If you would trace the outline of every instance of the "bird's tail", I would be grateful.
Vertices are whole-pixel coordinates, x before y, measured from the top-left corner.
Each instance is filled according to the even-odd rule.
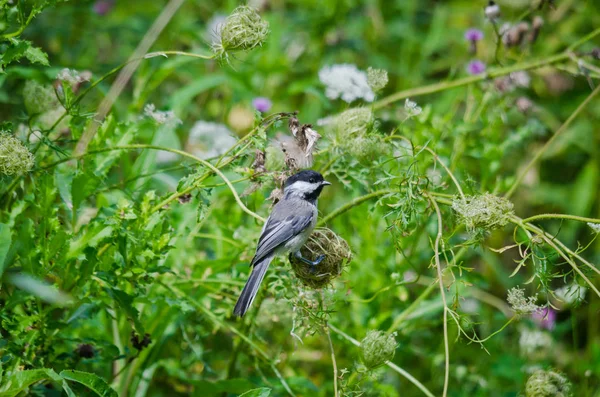
[[[250,275],[234,308],[233,314],[242,318],[250,307],[256,296],[260,285],[273,258],[273,255],[266,257],[254,265]]]

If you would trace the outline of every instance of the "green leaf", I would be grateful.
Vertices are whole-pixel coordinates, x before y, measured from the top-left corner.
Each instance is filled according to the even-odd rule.
[[[43,52],[40,48],[29,46],[25,51],[24,55],[29,61],[33,63],[37,63],[41,64],[45,66],[49,66],[48,58],[47,54]]]
[[[271,389],[267,388],[256,388],[243,393],[238,397],[269,397],[271,393]]]
[[[58,305],[68,305],[72,303],[72,300],[70,296],[49,284],[45,282],[26,274],[20,273],[13,274],[8,277],[8,281],[20,289],[28,292],[46,302]]]
[[[38,369],[34,370],[30,370],[18,371],[6,378],[4,384],[0,390],[0,397],[13,397],[24,391],[33,384],[43,380],[49,379],[62,384],[63,380],[56,372],[51,369]]]
[[[7,265],[5,263],[7,255],[11,245],[11,231],[9,226],[5,224],[0,224],[0,278],[1,278]]]
[[[146,333],[142,324],[139,320],[139,314],[138,310],[134,306],[134,302],[133,304],[134,297],[121,290],[114,288],[110,288],[112,289],[107,289],[108,294],[115,300],[119,307],[127,313],[128,317],[132,320],[139,335],[143,335]]]
[[[70,370],[63,370],[60,374],[63,378],[72,381],[79,383],[87,387],[93,391],[100,396],[105,397],[118,397],[117,393],[101,378],[94,374],[80,371]]]

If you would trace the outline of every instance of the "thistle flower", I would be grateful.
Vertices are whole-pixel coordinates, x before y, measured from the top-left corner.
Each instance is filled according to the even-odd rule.
[[[368,102],[373,102],[375,95],[368,83],[367,74],[359,69],[354,65],[350,64],[336,64],[338,65],[326,66],[319,71],[319,79],[326,87],[326,96],[330,99],[335,99],[340,98],[346,102],[349,103],[357,99],[361,98]]]
[[[4,132],[0,132],[0,174],[9,175],[20,175],[28,172],[34,167],[34,155],[22,144],[20,140],[9,134]]]
[[[594,233],[599,234],[600,234],[600,223],[595,223],[587,222],[588,226],[592,229]]]
[[[535,296],[525,297],[524,290],[518,287],[514,287],[508,291],[507,300],[512,309],[514,310],[517,315],[530,314],[536,312],[542,308],[536,304],[537,298],[537,293]]]
[[[478,29],[472,28],[466,31],[464,36],[466,41],[467,40],[470,44],[470,52],[474,55],[477,51],[477,42],[483,39],[484,35],[482,31]]]
[[[375,92],[380,90],[384,88],[387,84],[389,80],[387,71],[383,69],[375,69],[370,66],[367,70],[367,82],[370,88]]]
[[[479,60],[474,60],[470,62],[469,63],[466,68],[467,73],[471,74],[472,75],[476,75],[484,73],[486,69],[486,64]]]
[[[545,371],[543,370],[538,370],[530,376],[526,384],[525,393],[526,397],[565,397],[572,396],[572,388],[568,379],[562,373],[552,370]]]
[[[147,104],[144,108],[144,115],[149,118],[153,119],[157,124],[169,124],[173,125],[182,123],[182,121],[176,117],[173,111],[164,111],[156,110],[155,104]]]
[[[91,72],[87,71],[81,72],[81,73],[73,69],[64,68],[58,73],[57,78],[58,80],[67,82],[71,85],[77,85],[91,80],[92,76]]]
[[[532,318],[537,325],[550,331],[553,330],[556,324],[556,311],[549,307],[545,307],[547,308],[542,308],[532,313]]]
[[[226,56],[229,52],[240,51],[247,51],[263,45],[269,33],[269,24],[261,18],[256,9],[248,6],[239,6],[227,17],[220,30],[219,38],[212,46],[215,54],[220,57]]]
[[[383,365],[394,358],[397,343],[395,339],[396,333],[389,334],[376,330],[371,330],[361,342],[360,346],[361,350],[361,358],[365,366],[369,369],[374,369]]]
[[[501,12],[499,6],[493,1],[489,1],[488,5],[485,7],[484,11],[485,15],[491,22],[495,22],[499,17]]]
[[[268,111],[272,108],[272,104],[271,100],[265,97],[257,97],[253,99],[252,103],[254,108],[258,111],[263,113]]]
[[[302,247],[301,252],[304,257],[312,261],[316,260],[320,255],[325,255],[323,259],[316,268],[301,261],[295,256],[290,254],[289,259],[293,270],[297,278],[305,285],[314,289],[320,289],[331,283],[331,281],[340,275],[352,258],[352,253],[348,244],[345,240],[331,230],[325,228],[321,229],[316,229],[312,234],[306,244]]]
[[[99,0],[94,3],[93,7],[93,11],[98,15],[103,16],[109,13],[112,9],[114,5],[114,0]]]
[[[452,207],[459,217],[459,221],[465,225],[468,231],[472,233],[481,229],[488,231],[502,227],[509,223],[509,219],[513,212],[513,204],[505,198],[500,197],[487,193],[477,196],[467,196],[464,198],[456,198],[453,202]]]

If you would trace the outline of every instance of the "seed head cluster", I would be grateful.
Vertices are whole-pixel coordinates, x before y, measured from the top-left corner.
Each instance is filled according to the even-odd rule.
[[[526,397],[565,397],[572,396],[572,388],[568,379],[562,374],[553,370],[543,371],[545,370],[538,370],[527,380],[525,392]]]
[[[513,213],[513,204],[505,198],[500,197],[487,193],[476,196],[467,196],[463,198],[457,198],[453,201],[452,208],[458,215],[460,222],[464,224],[469,232],[474,233],[481,229],[488,231],[502,227],[509,223],[510,217]]]
[[[397,343],[395,339],[396,333],[388,334],[382,331],[376,330],[371,330],[361,342],[360,346],[361,350],[361,360],[368,369],[374,369],[383,365],[394,358]]]
[[[247,51],[262,45],[265,41],[269,33],[269,26],[268,22],[262,19],[255,8],[248,6],[238,6],[226,19],[219,30],[220,38],[213,43],[213,50],[217,56],[222,57],[230,52],[239,51]]]
[[[525,291],[519,287],[515,287],[508,291],[507,301],[512,308],[518,315],[529,314],[533,313],[539,310],[541,307],[536,304],[537,298],[537,293],[535,296],[525,297]]]
[[[34,167],[34,155],[22,144],[20,140],[9,134],[4,132],[0,132],[0,174],[9,175],[20,175],[28,172]]]
[[[367,70],[367,82],[369,86],[374,92],[378,91],[382,89],[387,85],[388,81],[388,74],[386,70],[382,69],[375,69],[370,66]]]

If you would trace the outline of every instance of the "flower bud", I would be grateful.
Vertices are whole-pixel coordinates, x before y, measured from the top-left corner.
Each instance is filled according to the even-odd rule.
[[[397,345],[395,338],[396,333],[389,334],[376,330],[371,330],[361,342],[360,346],[361,350],[361,358],[365,366],[369,369],[374,369],[383,365],[387,362],[393,359]]]
[[[256,9],[248,6],[239,6],[227,18],[223,24],[220,31],[220,38],[217,42],[213,44],[213,50],[217,56],[225,56],[228,52],[250,50],[263,44],[269,32],[269,24],[261,18]]]
[[[18,139],[8,133],[0,132],[0,174],[9,175],[20,175],[28,172],[34,167],[34,156]]]
[[[375,69],[370,66],[367,70],[367,82],[369,86],[374,92],[378,91],[382,89],[387,85],[388,81],[388,74],[386,70],[382,69]]]

